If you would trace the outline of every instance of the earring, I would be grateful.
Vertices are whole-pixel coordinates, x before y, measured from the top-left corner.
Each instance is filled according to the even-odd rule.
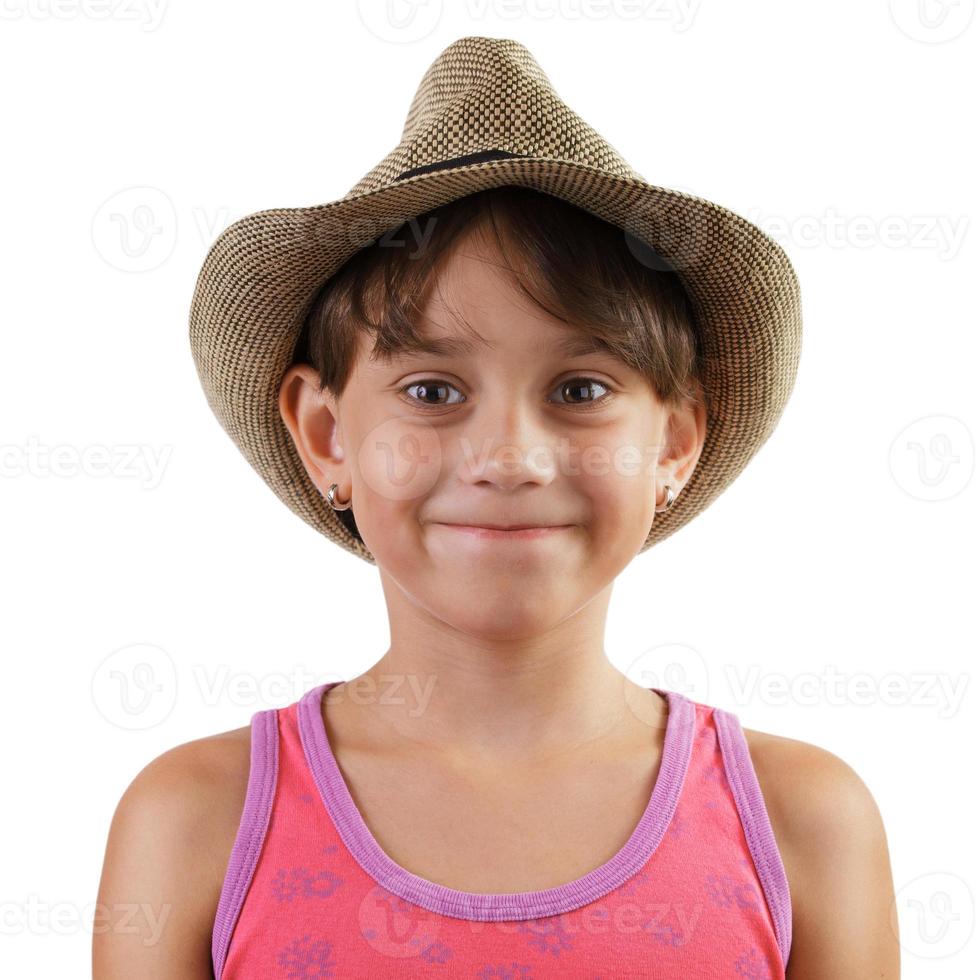
[[[336,492],[338,488],[338,484],[334,483],[329,488],[326,495],[328,502],[333,509],[339,511],[348,510],[351,506],[351,500],[349,500],[344,503],[338,504],[336,500]]]
[[[670,484],[665,484],[665,503],[661,506],[655,506],[655,513],[662,513],[668,510],[676,498],[675,492],[674,491]]]

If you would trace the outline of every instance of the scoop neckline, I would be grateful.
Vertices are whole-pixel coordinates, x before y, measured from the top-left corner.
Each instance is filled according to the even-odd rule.
[[[668,714],[660,767],[647,806],[626,842],[616,854],[595,869],[567,883],[542,890],[505,893],[478,893],[446,887],[415,874],[395,862],[380,846],[359,811],[332,751],[321,711],[324,694],[344,681],[333,681],[314,687],[297,702],[297,720],[304,753],[323,803],[345,846],[364,871],[379,885],[399,897],[425,909],[448,916],[477,921],[520,920],[569,912],[600,898],[628,880],[648,862],[660,844],[675,812],[691,755],[695,712],[694,703],[681,693],[654,687],[649,689],[667,698]]]

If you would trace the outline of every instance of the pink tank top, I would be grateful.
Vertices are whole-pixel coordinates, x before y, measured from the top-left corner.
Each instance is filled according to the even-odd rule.
[[[358,811],[331,750],[321,713],[322,697],[336,682],[316,686],[289,707],[256,712],[251,719],[251,764],[246,799],[220,897],[211,941],[216,980],[359,978],[464,977],[504,980],[651,978],[743,978],[761,980],[784,977],[790,949],[791,913],[788,883],[738,717],[656,687],[669,703],[661,766],[646,811],[623,847],[600,867],[562,886],[531,892],[487,894],[454,890],[411,873],[385,855]]]

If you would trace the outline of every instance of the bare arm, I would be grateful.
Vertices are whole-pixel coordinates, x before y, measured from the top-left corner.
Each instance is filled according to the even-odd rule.
[[[121,798],[111,824],[98,895],[93,943],[93,980],[213,980],[210,943],[214,917],[247,786],[247,735],[243,746],[240,733],[227,733],[178,746],[158,757],[138,774]]]
[[[786,980],[897,980],[900,976],[900,952],[891,868],[884,825],[873,796],[855,771],[835,754],[804,742],[762,734],[752,752],[763,794],[789,880],[793,910],[793,935]]]

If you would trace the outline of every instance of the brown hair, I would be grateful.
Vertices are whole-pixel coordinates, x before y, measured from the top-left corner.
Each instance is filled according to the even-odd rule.
[[[467,229],[479,233],[491,228],[500,255],[519,260],[508,267],[516,286],[543,309],[644,375],[660,400],[670,405],[698,397],[691,380],[702,381],[703,347],[692,303],[670,263],[629,233],[557,197],[513,184],[477,192],[437,207],[387,233],[354,254],[318,291],[308,312],[295,351],[294,362],[311,364],[318,372],[321,385],[339,398],[351,377],[357,353],[358,331],[375,335],[372,356],[383,359],[401,351],[425,349],[425,341],[417,331],[423,309],[454,244]],[[359,540],[351,509],[337,514]],[[413,237],[413,229],[425,232]]]

